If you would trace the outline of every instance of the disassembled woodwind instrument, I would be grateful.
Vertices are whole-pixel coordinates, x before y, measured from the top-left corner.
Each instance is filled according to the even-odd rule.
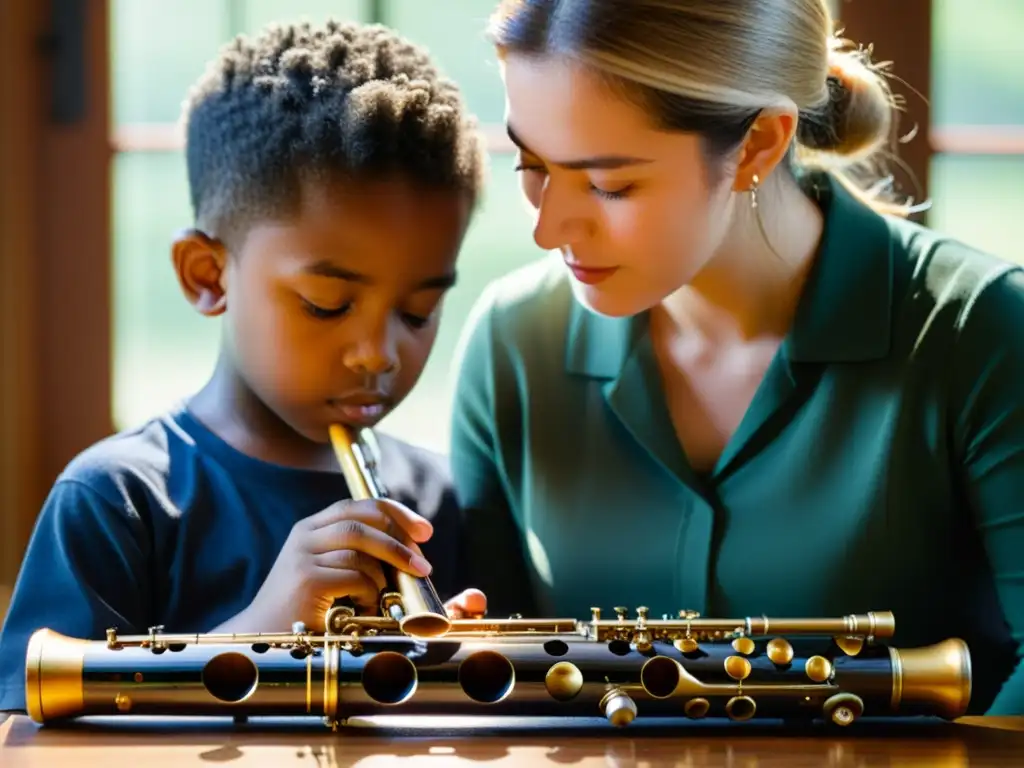
[[[833,618],[709,618],[684,610],[676,617],[650,618],[646,608],[615,608],[616,618],[604,618],[596,607],[590,619],[449,619],[431,582],[388,569],[389,588],[382,593],[380,615],[362,616],[339,602],[328,611],[325,634],[314,634],[298,623],[291,633],[217,634],[168,634],[153,626],[147,635],[123,636],[109,628],[106,640],[75,639],[42,628],[32,636],[27,650],[26,695],[29,716],[39,724],[93,715],[229,716],[318,716],[335,729],[349,717],[388,714],[563,716],[604,716],[614,726],[625,726],[638,717],[822,719],[843,727],[863,717],[935,716],[952,720],[966,713],[972,690],[971,656],[964,641],[952,638],[925,648],[895,649],[883,643],[894,635],[895,617],[886,611]],[[384,496],[365,441],[338,427],[331,435],[354,499]]]

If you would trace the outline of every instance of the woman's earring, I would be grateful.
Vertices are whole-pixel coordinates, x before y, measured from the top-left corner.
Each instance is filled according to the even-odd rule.
[[[751,207],[756,210],[758,207],[758,200],[759,176],[755,173],[752,178],[752,182],[750,191],[751,199]]]

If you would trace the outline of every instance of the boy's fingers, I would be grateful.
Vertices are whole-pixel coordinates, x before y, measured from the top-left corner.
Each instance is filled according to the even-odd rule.
[[[414,541],[425,542],[431,537],[433,530],[431,523],[401,503],[388,499],[369,499],[356,501],[350,500],[338,502],[307,519],[308,530],[315,531],[346,519],[358,519],[365,520],[376,518],[393,523]],[[373,526],[390,533],[388,526],[377,524]]]
[[[318,530],[310,548],[311,554],[320,554],[333,550],[356,550],[417,576],[428,576],[432,568],[423,557],[398,540],[358,520],[344,519],[329,527]]]
[[[404,505],[391,499],[378,499],[378,508],[397,522],[413,541],[421,543],[427,541],[433,533],[433,528],[430,522]]]

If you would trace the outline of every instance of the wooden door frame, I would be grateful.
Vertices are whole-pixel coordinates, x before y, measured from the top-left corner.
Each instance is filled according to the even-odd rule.
[[[9,0],[0,4],[0,169],[0,331],[3,335],[3,355],[0,370],[0,595],[14,582],[31,529],[46,493],[64,466],[81,450],[111,432],[111,228],[108,0]],[[54,24],[53,7],[60,11]]]

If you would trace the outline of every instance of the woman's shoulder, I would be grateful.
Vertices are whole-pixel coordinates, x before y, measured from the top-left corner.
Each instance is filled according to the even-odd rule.
[[[946,366],[952,353],[962,362],[972,359],[983,368],[991,356],[1004,354],[1009,348],[1024,349],[1019,340],[1024,332],[1024,265],[976,247],[947,233],[905,220],[891,221],[892,241],[893,329],[896,353],[911,355],[915,358],[932,357]]]
[[[1024,313],[1024,265],[975,246],[956,237],[921,224],[904,220],[892,220],[889,227],[893,237],[893,276],[897,297],[926,311],[909,313],[930,324],[945,318],[952,331],[957,332],[996,313],[1011,312],[1014,318],[1021,318]],[[1015,336],[1023,330],[1015,325],[1009,329]]]

